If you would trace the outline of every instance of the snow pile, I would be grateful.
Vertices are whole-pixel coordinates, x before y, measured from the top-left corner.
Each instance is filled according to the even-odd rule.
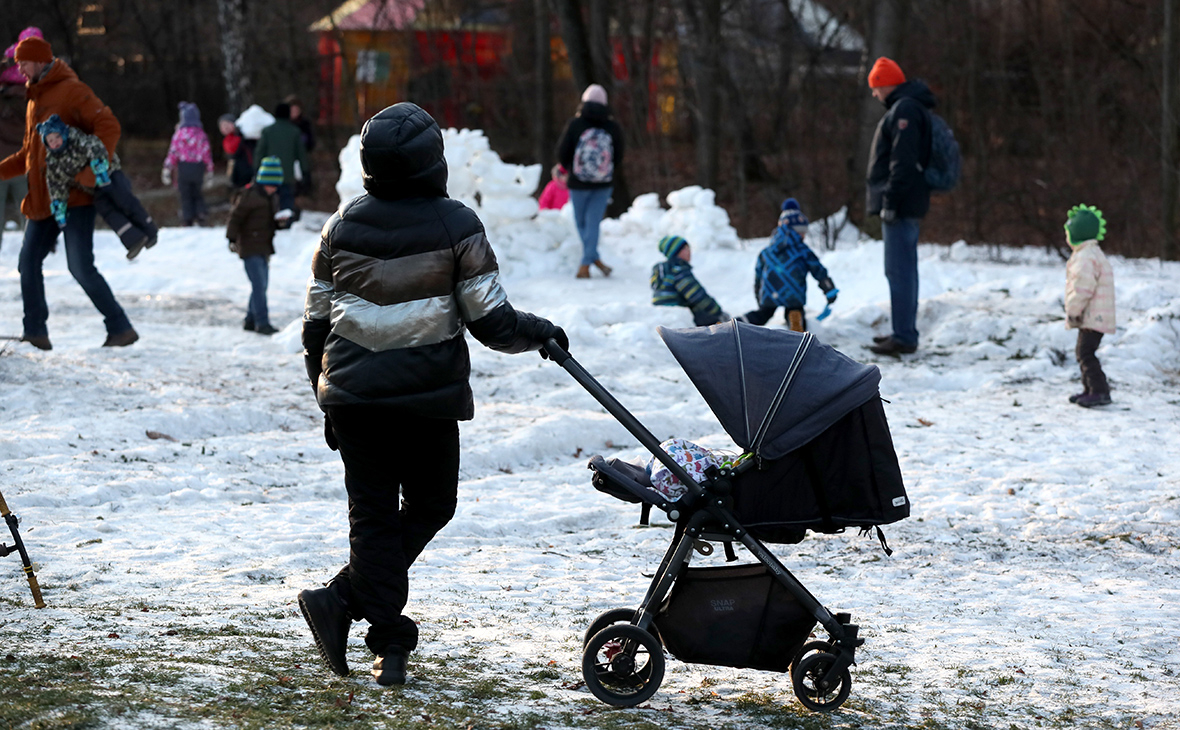
[[[263,130],[275,122],[275,117],[256,104],[246,109],[236,121],[236,125],[244,138],[258,140]]]
[[[576,267],[581,255],[581,244],[573,224],[570,204],[560,211],[539,210],[533,194],[538,186],[542,166],[504,163],[481,130],[443,129],[444,151],[449,170],[448,195],[474,209],[481,219],[504,270],[530,274]],[[619,219],[602,221],[603,242],[612,240],[603,257],[635,254],[649,259],[657,241],[666,234],[682,235],[698,250],[739,248],[742,244],[725,210],[716,204],[714,192],[694,185],[667,194],[668,209],[661,207],[658,194],[640,195]],[[341,174],[336,187],[342,204],[363,193],[359,135],[354,135],[339,155]]]
[[[862,239],[838,217],[813,225],[809,239],[841,291],[830,318],[814,321],[824,301],[809,283],[808,324],[819,340],[881,369],[881,390],[914,516],[886,529],[893,556],[854,534],[812,535],[800,545],[770,547],[830,610],[851,612],[867,643],[857,653],[850,707],[832,716],[836,728],[883,716],[896,726],[1029,726],[1092,727],[1173,727],[1180,675],[1172,627],[1180,621],[1180,454],[1180,263],[1112,257],[1119,328],[1097,352],[1114,388],[1112,407],[1084,411],[1065,400],[1080,389],[1072,332],[1063,327],[1064,263],[1046,250],[920,245],[920,351],[900,358],[876,358],[862,347],[890,328],[882,242]],[[0,642],[14,652],[101,657],[129,677],[150,656],[175,654],[193,680],[176,685],[178,702],[231,693],[255,677],[236,662],[203,662],[261,643],[283,673],[356,691],[360,711],[368,674],[333,680],[319,661],[294,596],[331,578],[348,554],[346,501],[340,457],[329,450],[297,343],[304,291],[323,216],[307,211],[296,227],[277,233],[268,293],[272,322],[285,332],[269,339],[241,329],[250,284],[219,228],[165,228],[158,245],[131,261],[111,230],[95,232],[94,258],[143,339],[131,348],[103,348],[103,320],[71,277],[62,246],[45,260],[52,352],[13,342],[0,345],[0,474],[42,581],[49,608],[34,610],[12,557],[0,586]],[[560,368],[532,353],[509,357],[469,341],[476,420],[461,425],[462,461],[457,514],[414,564],[408,614],[421,623],[422,641],[411,662],[411,691],[428,701],[455,702],[430,669],[458,657],[482,678],[525,689],[512,708],[540,714],[600,707],[580,684],[581,632],[605,609],[638,606],[673,532],[659,512],[649,528],[635,528],[639,510],[599,493],[589,484],[588,454],[649,459],[634,438]],[[572,279],[579,248],[572,232],[554,249],[545,232],[516,234],[551,219],[491,223],[512,305],[550,318],[569,333],[572,355],[659,439],[684,438],[713,450],[733,450],[732,443],[654,331],[657,326],[691,327],[688,309],[651,306],[648,276],[669,211],[651,194],[605,228],[601,247],[611,278]],[[691,727],[782,725],[801,715],[787,675],[669,661],[664,683],[648,709],[627,710],[640,720]],[[753,266],[764,239],[729,249],[694,240],[693,269],[710,294],[734,315],[752,307]],[[0,318],[17,334],[22,313],[17,267],[22,233],[4,232],[0,256]],[[372,661],[358,624],[348,637],[349,660],[359,667]],[[686,229],[709,224],[709,208],[692,200],[685,220]],[[751,714],[750,696],[772,698],[782,715]],[[120,727],[155,727],[158,721],[132,708]],[[832,251],[814,242],[825,226],[842,231]],[[210,628],[234,627],[218,645]],[[721,564],[720,551],[693,564]]]
[[[336,190],[338,194],[341,208],[351,200],[364,194],[362,166],[360,156],[361,140],[360,135],[352,135],[338,156],[341,173],[336,185]]]

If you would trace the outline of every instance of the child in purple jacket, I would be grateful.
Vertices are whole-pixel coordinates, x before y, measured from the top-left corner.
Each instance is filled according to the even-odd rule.
[[[212,175],[214,169],[210,143],[201,123],[199,110],[196,105],[189,102],[179,102],[180,121],[172,138],[170,147],[160,176],[165,185],[172,184],[174,167],[176,171],[176,185],[180,201],[182,222],[184,226],[203,225],[207,210],[202,193],[206,174]]]

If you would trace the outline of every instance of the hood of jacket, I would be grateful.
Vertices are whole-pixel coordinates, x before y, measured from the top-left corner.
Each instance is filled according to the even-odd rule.
[[[912,98],[916,100],[928,109],[933,109],[936,105],[936,98],[925,82],[914,78],[900,85],[887,97],[884,103],[886,107],[891,109],[900,101],[905,98]]]
[[[37,97],[47,90],[49,86],[68,81],[78,81],[78,77],[72,68],[57,58],[45,68],[37,79],[30,81],[27,85],[27,94],[30,99]]]
[[[609,120],[611,116],[610,111],[608,106],[597,102],[586,101],[582,102],[578,110],[577,115],[587,121],[599,125]]]
[[[424,110],[411,102],[402,102],[386,108],[366,122],[361,133],[361,157],[364,187],[369,194],[381,199],[396,199],[412,197],[447,197],[446,188],[448,173],[442,134],[435,120]]]

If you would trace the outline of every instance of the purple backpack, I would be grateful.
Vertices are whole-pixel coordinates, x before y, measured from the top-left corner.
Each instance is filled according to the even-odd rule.
[[[580,136],[574,153],[572,174],[579,180],[588,183],[610,183],[613,179],[613,142],[609,133],[601,127],[589,127]]]

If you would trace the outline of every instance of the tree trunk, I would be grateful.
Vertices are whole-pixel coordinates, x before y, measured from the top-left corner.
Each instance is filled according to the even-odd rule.
[[[868,93],[867,74],[878,57],[885,56],[897,60],[901,49],[905,12],[910,0],[864,0],[863,7],[870,24],[860,78],[864,79],[864,83],[858,85],[858,93],[863,94],[859,131],[849,187],[850,191],[850,212],[860,211],[861,215],[852,215],[853,220],[860,219],[863,225],[864,179],[870,154],[870,148],[877,125],[883,113],[881,104]]]
[[[594,70],[590,47],[580,5],[579,0],[555,0],[555,5],[560,21],[562,37],[566,47],[573,79],[579,93],[591,84],[597,81]]]
[[[247,73],[244,57],[244,39],[245,17],[244,0],[217,0],[218,8],[218,21],[221,33],[221,47],[223,59],[223,77],[225,85],[227,106],[230,113],[239,114],[252,102],[250,79]]]
[[[609,35],[609,27],[610,17],[608,0],[589,0],[589,34],[590,52],[593,70],[594,83],[598,83],[604,86],[609,93],[614,91],[614,75],[612,65],[613,52]],[[628,37],[630,29],[626,29],[623,34],[624,38]]]
[[[706,188],[715,189],[718,179],[720,149],[721,65],[721,0],[685,0],[684,6],[691,36],[691,79],[695,103],[697,183]]]
[[[1180,0],[1164,0],[1164,38],[1161,141],[1163,228],[1160,255],[1163,260],[1176,260],[1180,252],[1177,240],[1180,206],[1178,199],[1180,192],[1180,15]]]
[[[535,41],[536,109],[536,134],[534,150],[537,161],[542,164],[541,184],[543,185],[549,180],[549,162],[553,154],[555,139],[553,119],[552,72],[550,38],[550,9],[548,0],[534,0],[535,24],[534,29]]]

